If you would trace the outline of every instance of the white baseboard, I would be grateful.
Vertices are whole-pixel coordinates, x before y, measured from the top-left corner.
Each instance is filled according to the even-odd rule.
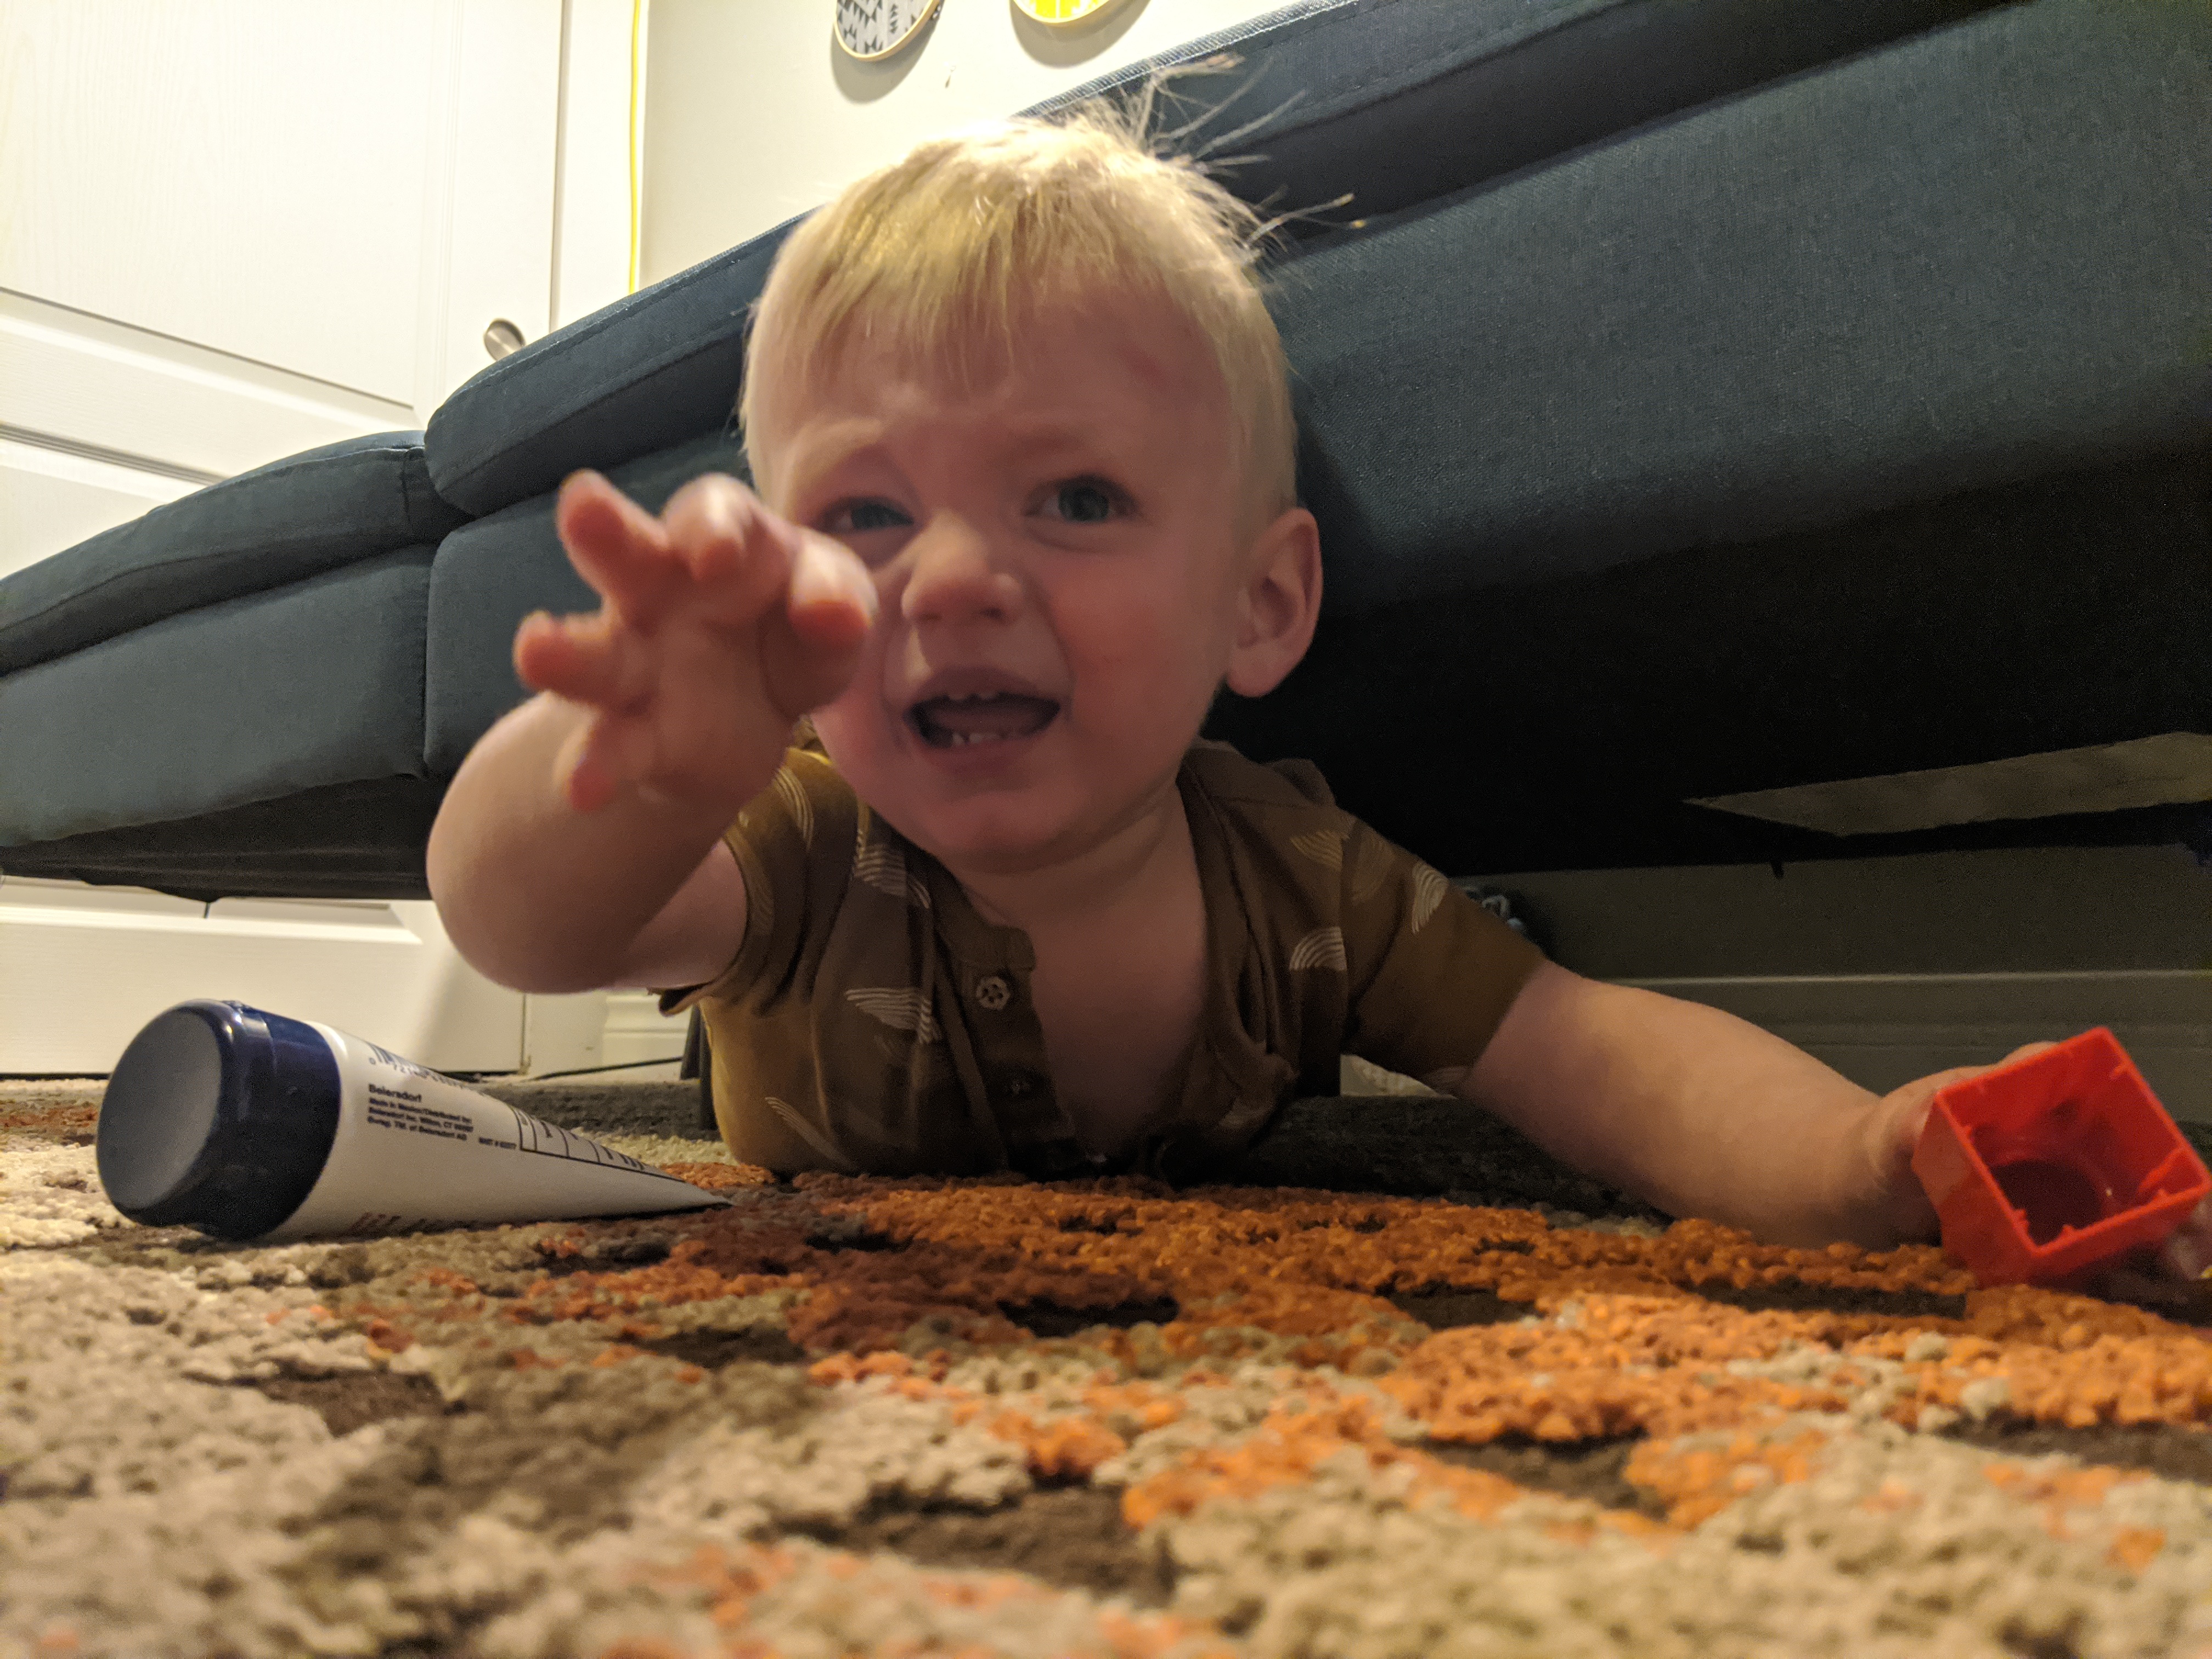
[[[641,990],[608,993],[602,1043],[603,1064],[610,1066],[681,1060],[690,1018],[688,1012],[672,1017],[660,1014],[654,994]]]
[[[569,995],[527,994],[524,997],[521,1073],[533,1076],[598,1069],[603,1063],[604,1035],[608,997],[605,992],[590,992]]]
[[[161,1010],[191,999],[234,1000],[293,1018],[322,1021],[443,1071],[513,1072],[522,1060],[523,998],[478,975],[453,951],[429,902],[228,899],[209,906],[151,892],[12,877],[0,886],[0,1074],[105,1075],[137,1031]]]
[[[175,1003],[197,999],[234,1000],[277,1013],[331,1024],[435,1068],[454,1073],[552,1074],[681,1059],[689,1016],[663,1017],[651,993],[636,991],[526,997],[490,982],[459,958],[428,902],[230,900],[208,905],[142,890],[90,887],[66,881],[13,877],[0,884],[0,1075],[105,1075],[145,1022]]]

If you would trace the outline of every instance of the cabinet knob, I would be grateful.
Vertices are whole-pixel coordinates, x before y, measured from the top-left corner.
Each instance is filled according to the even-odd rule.
[[[483,344],[489,356],[495,361],[502,358],[520,349],[526,343],[524,335],[516,325],[505,318],[496,318],[489,324],[482,337]]]

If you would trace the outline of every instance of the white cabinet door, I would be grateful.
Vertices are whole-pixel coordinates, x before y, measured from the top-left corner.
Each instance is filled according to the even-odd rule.
[[[495,317],[536,339],[549,325],[562,9],[552,0],[0,0],[0,478],[9,502],[0,573],[37,560],[98,527],[94,496],[106,495],[112,521],[198,484],[343,436],[421,426],[446,393],[488,361],[482,337]]]
[[[0,0],[0,575],[21,568],[191,488],[323,442],[422,425],[449,391],[485,363],[487,325],[504,317],[532,340],[547,331],[552,291],[564,3],[550,0]],[[427,905],[193,904],[155,896],[18,881],[0,906],[0,1072],[105,1071],[136,1024],[168,1002],[198,995],[263,998],[280,1012],[330,1021],[443,1067],[511,1070],[523,1061],[523,1000],[476,977],[452,952]],[[627,67],[595,52],[581,69],[627,83]]]

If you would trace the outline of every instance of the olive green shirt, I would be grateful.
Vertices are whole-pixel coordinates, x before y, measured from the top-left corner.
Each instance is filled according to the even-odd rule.
[[[1536,948],[1432,869],[1335,806],[1316,769],[1304,761],[1258,765],[1223,744],[1201,742],[1188,752],[1178,776],[1206,908],[1206,1005],[1180,1087],[1122,1160],[1088,1153],[1057,1100],[1029,988],[1035,957],[1024,933],[985,921],[954,877],[866,807],[822,753],[798,748],[726,836],[746,883],[747,924],[735,961],[711,984],[662,996],[667,1012],[701,1004],[710,1043],[713,1096],[721,1133],[736,1158],[782,1173],[969,1174],[1011,1169],[1048,1178],[1127,1169],[1182,1180],[1245,1146],[1286,1098],[1336,1092],[1342,1053],[1421,1078],[1472,1066],[1541,957]]]

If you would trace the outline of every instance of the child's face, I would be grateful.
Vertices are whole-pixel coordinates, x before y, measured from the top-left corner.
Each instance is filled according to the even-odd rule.
[[[1225,392],[1205,343],[1164,307],[1111,301],[1047,313],[1024,331],[1012,366],[973,394],[865,342],[825,381],[780,387],[761,449],[771,507],[848,544],[876,573],[881,614],[850,688],[813,717],[827,750],[859,795],[902,833],[957,870],[1015,873],[1079,855],[1168,799],[1176,768],[1231,661],[1244,599],[1248,526]]]

